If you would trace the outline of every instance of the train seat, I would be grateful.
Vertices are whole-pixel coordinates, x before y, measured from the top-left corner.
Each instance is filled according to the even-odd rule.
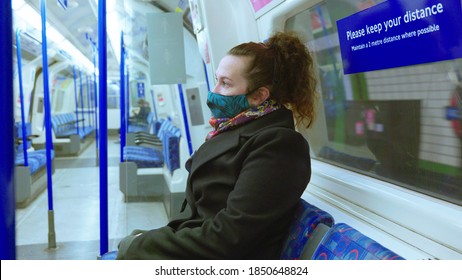
[[[162,123],[157,136],[159,140],[152,141],[147,139],[143,140],[143,145],[137,145],[130,142],[124,147],[123,151],[124,161],[119,164],[120,189],[124,194],[127,201],[143,199],[154,199],[159,198],[164,195],[164,191],[169,189],[168,185],[171,180],[171,176],[175,170],[180,168],[180,147],[181,130],[173,125],[169,119]]]
[[[86,139],[94,139],[89,137],[93,135],[95,130],[95,127],[87,125],[83,126],[84,119],[77,120],[74,113],[63,113],[59,114],[55,114],[51,116],[51,120],[53,135],[53,143],[56,156],[60,156],[77,155],[87,148],[91,143],[93,141],[86,141]],[[37,145],[41,147],[45,144],[43,143]]]
[[[156,138],[150,138],[146,135],[140,135],[135,142],[135,146],[128,145],[123,148],[124,160],[127,161],[135,162],[138,168],[163,167],[164,162],[171,174],[175,170],[179,168],[179,142],[181,135],[180,129],[176,127],[169,121],[164,121],[157,134],[158,135],[150,135]]]
[[[47,161],[45,149],[37,150],[32,150],[32,143],[31,139],[34,137],[31,133],[31,127],[30,123],[26,123],[26,137],[27,135],[26,151],[24,151],[22,133],[22,124],[18,122],[15,124],[14,135],[16,139],[17,149],[16,148],[15,169],[14,179],[15,181],[15,196],[17,208],[23,208],[30,204],[46,187],[46,165]],[[53,164],[54,154],[54,150],[51,150],[52,170],[52,174],[54,171]],[[27,155],[27,165],[25,158]]]
[[[166,131],[163,137],[163,144],[165,147],[163,150],[163,154],[165,161],[166,167],[172,175],[175,170],[180,168],[180,147],[179,149],[181,133],[178,128],[173,128],[172,130]]]
[[[345,223],[337,223],[326,233],[311,259],[320,260],[402,260],[403,258],[394,252],[386,248],[374,240],[368,237]]]
[[[46,149],[36,150],[31,150],[32,146],[32,141],[33,135],[31,135],[31,124],[26,122],[26,132],[27,142],[26,147],[27,149],[25,153],[22,141],[22,124],[18,121],[15,125],[14,134],[16,141],[17,146],[15,162],[15,166],[25,166],[25,154],[27,154],[29,168],[31,175],[37,172],[38,170],[46,165]],[[51,159],[54,160],[54,152],[55,151],[51,150]]]
[[[153,121],[153,133],[150,133],[150,131],[138,131],[134,133],[127,133],[126,139],[127,145],[153,147],[157,149],[162,149],[162,139],[164,131],[171,131],[177,128],[172,124],[171,120],[165,120],[163,119],[159,121]]]
[[[165,119],[161,119],[153,121],[153,133],[156,135],[158,135],[159,130],[163,123],[164,123]]]
[[[164,158],[162,153],[158,150],[151,148],[147,147],[133,146],[125,146],[123,152],[124,160],[126,161],[135,162],[138,168],[143,168],[162,167],[164,162]]]
[[[114,251],[110,251],[104,254],[100,257],[100,260],[115,260],[117,256],[118,251],[116,250]]]
[[[147,117],[145,123],[143,122],[139,122],[129,121],[128,127],[127,131],[129,132],[127,133],[132,133],[141,132],[139,131],[147,132],[149,133],[153,124],[154,119],[154,116],[152,112],[150,112]]]
[[[35,174],[38,170],[46,165],[46,150],[38,150],[34,151],[29,151],[27,152],[28,162],[28,166],[30,167],[30,171],[31,175]],[[25,161],[24,154],[23,152],[19,152],[16,154],[15,165],[18,166],[23,166],[25,165]],[[51,150],[51,158],[53,161],[54,157],[54,152],[55,151]]]
[[[325,232],[334,224],[334,218],[328,213],[305,201],[306,200],[301,199],[294,214],[293,220],[289,228],[289,233],[284,244],[280,259],[286,260],[293,259],[310,259]]]
[[[63,113],[61,114],[56,114],[51,116],[51,120],[52,128],[54,133],[57,138],[66,138],[72,135],[79,135],[80,138],[83,139],[90,135],[96,129],[91,126],[85,126],[81,125],[77,126],[78,123],[84,120],[84,119],[77,120],[74,113]]]

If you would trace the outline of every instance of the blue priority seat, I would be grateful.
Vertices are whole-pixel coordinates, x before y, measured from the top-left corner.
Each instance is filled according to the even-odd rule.
[[[326,232],[328,228],[334,224],[334,218],[328,213],[305,201],[306,200],[301,199],[294,214],[294,217],[289,229],[289,233],[284,244],[280,259],[286,260],[301,259],[309,259],[311,255],[318,243],[316,240],[321,238],[323,234],[318,232]],[[319,230],[325,228],[325,230]],[[317,236],[321,236],[318,239]]]
[[[315,253],[312,259],[319,260],[403,260],[403,258],[394,252],[386,248],[374,240],[366,236],[357,230],[344,223],[340,223],[333,226],[327,233],[322,240]]]

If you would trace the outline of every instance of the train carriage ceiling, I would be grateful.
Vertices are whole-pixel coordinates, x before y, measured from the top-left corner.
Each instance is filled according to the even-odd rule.
[[[120,36],[122,30],[124,34],[124,40],[129,62],[134,64],[139,63],[147,65],[148,61],[146,24],[146,15],[151,13],[166,12],[176,12],[183,13],[184,27],[193,35],[191,21],[190,21],[188,0],[106,0],[107,14],[107,25],[108,77],[115,77],[119,76]],[[47,0],[47,21],[76,47],[89,61],[93,62],[94,45],[98,46],[98,15],[97,0],[67,0],[67,8],[65,9],[55,0]],[[26,56],[33,57],[41,54],[41,33],[29,27],[25,30],[21,40],[21,48]],[[40,0],[23,0],[28,4],[40,14]],[[51,42],[48,49],[53,48],[53,43]]]

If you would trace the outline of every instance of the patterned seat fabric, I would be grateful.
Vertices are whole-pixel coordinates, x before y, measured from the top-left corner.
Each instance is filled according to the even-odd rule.
[[[340,223],[333,226],[328,232],[319,245],[312,259],[321,260],[402,260],[402,257],[373,240],[345,223]]]
[[[42,149],[44,150],[40,150],[32,151],[27,152],[28,158],[28,167],[29,165],[31,175],[33,174],[46,165],[46,150]],[[25,164],[24,153],[21,151],[16,154],[15,164],[16,166],[20,166]],[[51,160],[55,159],[54,158],[54,152],[55,151],[51,150]]]
[[[116,249],[115,251],[111,251],[106,253],[101,256],[101,260],[115,260],[117,256],[118,251]]]
[[[138,168],[142,168],[163,167],[164,160],[161,152],[152,148],[136,146],[126,146],[123,151],[124,159],[127,161],[135,162]]]
[[[180,158],[179,149],[180,135],[180,131],[178,128],[174,128],[171,130],[166,132],[163,136],[163,145],[165,146],[163,150],[164,152],[164,157],[166,165],[171,174],[177,169],[180,168]]]
[[[304,248],[308,243],[317,225],[321,223],[325,224],[328,226],[333,226],[334,220],[332,216],[326,212],[312,205],[301,199],[295,212],[293,221],[289,229],[289,234],[284,244],[280,259],[286,260],[293,259],[300,259]]]
[[[142,122],[130,121],[129,119],[128,130],[127,128],[128,133],[134,133],[142,131],[146,132],[150,132],[153,122],[153,113],[151,112],[147,115],[146,122]]]
[[[124,147],[124,157],[125,161],[131,161],[136,163],[138,168],[161,167],[165,164],[171,173],[180,167],[180,159],[179,144],[181,136],[181,130],[173,125],[169,119],[161,122],[160,128],[157,135],[162,142],[162,150],[140,146],[128,146]]]
[[[46,165],[46,149],[41,149],[43,150],[38,150],[26,151],[28,160],[28,164],[30,171],[31,175],[35,173],[39,170]],[[25,165],[25,160],[24,155],[23,144],[21,143],[17,145],[15,164],[17,166],[21,166]],[[18,122],[15,125],[15,138],[22,139],[22,124]],[[26,122],[26,135],[29,136],[31,135],[31,124]],[[29,150],[32,146],[32,143],[29,139],[27,142],[27,147]],[[54,158],[54,150],[51,150],[51,160],[55,159]]]
[[[77,122],[76,116],[72,113],[64,113],[60,114],[56,114],[51,116],[51,120],[52,128],[54,132],[56,137],[60,138],[61,137],[68,137],[72,135],[79,135],[79,137],[83,139],[94,131],[96,129],[92,126],[83,126],[83,124],[79,124],[77,127]]]

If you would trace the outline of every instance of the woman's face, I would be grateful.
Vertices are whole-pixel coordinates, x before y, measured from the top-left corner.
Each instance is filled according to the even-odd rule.
[[[247,94],[247,90],[248,82],[244,77],[244,73],[248,63],[249,63],[250,57],[239,56],[227,55],[222,58],[216,71],[216,78],[217,82],[215,88],[214,86],[213,92],[223,95],[227,96],[231,96],[243,94]]]

